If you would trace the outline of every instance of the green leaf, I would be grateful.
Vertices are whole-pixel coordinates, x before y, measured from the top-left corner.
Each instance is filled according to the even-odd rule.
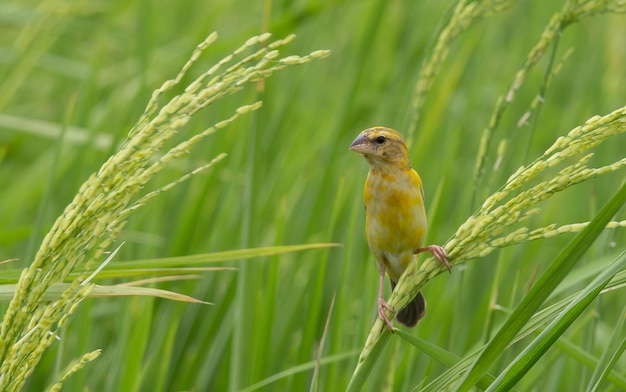
[[[451,367],[459,363],[463,359],[455,354],[435,345],[428,341],[406,333],[406,332],[396,329],[395,331],[397,335],[429,356],[448,367]],[[495,376],[487,373],[477,384],[480,388],[485,389],[495,380]],[[431,383],[425,388],[420,390],[423,392],[430,390],[440,391],[445,385],[437,385],[436,389],[432,389],[435,385],[435,383]]]
[[[212,304],[189,296],[166,290],[148,287],[141,287],[121,285],[96,285],[88,296],[95,297],[132,296],[142,296],[157,297],[177,301],[192,303]],[[55,283],[45,292],[43,300],[50,301],[58,300],[62,293],[72,285],[69,283]],[[5,284],[0,286],[0,301],[8,301],[14,296],[16,284]]]
[[[598,391],[601,384],[609,375],[617,361],[622,355],[626,349],[626,339],[624,327],[626,319],[626,306],[622,311],[618,322],[614,329],[610,340],[607,346],[607,348],[598,362],[593,374],[592,375],[587,388],[587,392],[594,392]]]
[[[545,300],[569,272],[602,231],[608,222],[622,206],[626,200],[626,182],[621,188],[582,232],[577,235],[559,255],[522,300],[514,311],[491,340],[473,365],[471,369],[463,378],[457,389],[461,391],[467,391],[484,375],[495,360],[505,349]]]
[[[189,268],[191,267],[233,260],[238,260],[277,255],[281,254],[341,246],[341,244],[333,243],[316,243],[310,244],[276,246],[242,249],[174,257],[146,259],[129,261],[113,261],[103,270],[98,273],[94,279],[130,277],[182,274],[234,269],[229,267],[215,267]],[[11,269],[0,272],[0,283],[16,283],[22,271],[21,269]],[[72,280],[85,272],[92,272],[89,271],[71,273],[67,280]]]
[[[420,392],[436,392],[448,389],[468,370],[486,345],[468,354],[459,361],[428,384]],[[559,315],[573,300],[580,293],[576,293],[561,300],[556,303],[549,306],[534,314],[530,321],[526,324],[511,343],[514,344],[542,328]],[[560,350],[571,357],[578,362],[591,369],[597,368],[600,359],[590,354],[566,338],[562,337],[556,343]],[[602,292],[608,292],[624,286],[626,283],[626,271],[622,271],[616,275]],[[616,385],[620,389],[626,389],[626,378],[621,375],[618,371],[611,370],[607,376],[607,379]],[[440,358],[434,356],[425,348],[420,347],[428,354],[439,360]],[[477,385],[482,386],[483,377]]]
[[[545,353],[589,305],[609,282],[617,272],[623,268],[626,263],[626,251],[621,256],[612,263],[586,287],[552,323],[520,354],[515,358],[511,364],[507,367],[487,390],[489,392],[509,391]]]
[[[359,365],[356,372],[354,372],[346,390],[346,392],[353,392],[360,391],[362,387],[365,383],[374,365],[381,354],[391,334],[388,328],[384,327],[385,329],[379,339],[375,341],[373,346],[369,354]],[[377,318],[377,323],[380,321]]]
[[[359,351],[357,349],[352,351],[338,354],[326,357],[319,360],[313,360],[303,364],[295,366],[291,368],[271,376],[254,384],[242,389],[240,392],[250,392],[258,390],[279,380],[286,378],[295,374],[307,371],[313,369],[318,365],[324,365],[345,360],[358,355]]]

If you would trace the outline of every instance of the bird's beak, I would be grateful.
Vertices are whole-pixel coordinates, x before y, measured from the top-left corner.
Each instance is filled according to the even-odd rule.
[[[369,148],[369,141],[365,134],[361,132],[357,137],[352,143],[349,148],[350,150],[361,153],[365,153]]]

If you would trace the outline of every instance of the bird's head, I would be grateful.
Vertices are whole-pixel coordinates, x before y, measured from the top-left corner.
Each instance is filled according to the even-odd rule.
[[[350,146],[350,150],[357,152],[363,155],[370,165],[401,164],[410,167],[407,148],[401,134],[393,129],[382,127],[374,127],[365,130],[360,133]]]

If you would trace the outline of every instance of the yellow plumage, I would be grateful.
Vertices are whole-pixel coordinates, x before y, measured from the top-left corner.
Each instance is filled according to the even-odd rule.
[[[365,184],[364,195],[366,210],[366,232],[368,243],[377,260],[383,262],[391,279],[397,281],[413,257],[413,252],[420,247],[427,225],[422,194],[422,186],[420,177],[411,167],[399,167],[393,166],[387,169],[374,167],[370,170]]]
[[[391,329],[391,324],[384,313],[384,309],[393,310],[382,298],[382,287],[385,271],[391,279],[392,289],[413,258],[414,254],[424,251],[431,251],[435,257],[449,268],[445,251],[441,247],[434,245],[422,248],[422,243],[427,227],[422,181],[416,171],[412,169],[408,157],[408,151],[401,135],[392,129],[381,127],[374,127],[361,132],[349,149],[363,154],[370,167],[364,190],[364,195],[366,210],[366,233],[368,244],[377,261],[380,274],[380,280],[378,304],[379,315]],[[425,314],[425,299],[419,292],[412,302],[399,312],[397,316],[398,320],[408,326],[413,326]]]

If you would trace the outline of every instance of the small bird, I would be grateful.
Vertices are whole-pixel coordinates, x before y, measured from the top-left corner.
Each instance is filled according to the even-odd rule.
[[[366,235],[369,247],[376,259],[380,275],[378,299],[378,315],[393,332],[393,327],[384,310],[395,311],[383,298],[383,289],[385,273],[389,275],[392,291],[403,273],[416,254],[428,251],[450,271],[447,253],[440,245],[421,246],[428,226],[424,205],[424,196],[421,178],[410,165],[407,148],[400,133],[392,129],[383,127],[374,127],[362,131],[351,145],[349,149],[363,155],[370,166],[364,189],[364,196],[366,211]],[[419,291],[415,298],[395,316],[400,323],[412,328],[425,315],[426,303],[423,294]]]

